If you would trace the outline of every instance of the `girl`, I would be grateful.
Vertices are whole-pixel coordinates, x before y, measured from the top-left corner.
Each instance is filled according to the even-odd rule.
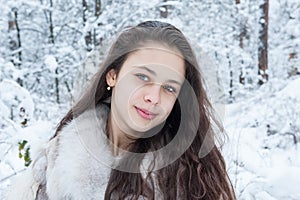
[[[31,193],[26,195],[33,199],[174,199],[205,199],[209,200],[226,199],[235,199],[235,195],[226,171],[224,159],[215,143],[215,139],[222,128],[213,116],[211,106],[206,95],[195,56],[188,42],[180,30],[170,24],[156,21],[147,21],[133,27],[126,28],[116,39],[102,65],[91,81],[90,85],[84,94],[61,121],[47,147],[33,163]]]

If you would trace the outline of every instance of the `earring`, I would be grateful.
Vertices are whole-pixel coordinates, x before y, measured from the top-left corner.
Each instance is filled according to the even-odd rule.
[[[107,90],[110,91],[111,89],[110,85],[109,87],[108,85]]]

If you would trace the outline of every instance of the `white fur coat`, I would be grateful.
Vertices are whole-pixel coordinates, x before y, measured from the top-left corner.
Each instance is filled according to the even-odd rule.
[[[96,110],[90,110],[85,112],[65,126],[59,134],[47,144],[46,148],[40,150],[39,156],[34,162],[31,169],[28,169],[16,183],[9,194],[7,199],[28,199],[49,200],[72,199],[81,200],[86,199],[90,200],[95,199],[104,199],[105,190],[110,176],[111,166],[116,158],[113,157],[105,135],[106,122],[109,110],[106,106],[102,106]]]

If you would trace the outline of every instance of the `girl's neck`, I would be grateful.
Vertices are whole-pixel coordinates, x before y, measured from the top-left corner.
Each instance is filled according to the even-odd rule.
[[[110,112],[107,122],[107,127],[108,135],[110,142],[110,144],[112,148],[112,152],[114,156],[118,156],[118,155],[122,154],[123,151],[129,150],[129,149],[131,145],[135,140],[133,139],[128,137],[127,134],[120,130],[120,129],[117,125]]]

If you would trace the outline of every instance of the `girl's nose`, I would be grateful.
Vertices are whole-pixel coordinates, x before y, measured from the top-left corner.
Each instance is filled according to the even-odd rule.
[[[147,102],[153,104],[159,104],[160,102],[160,97],[161,85],[157,84],[153,84],[149,87],[145,88],[146,89],[144,99]]]

